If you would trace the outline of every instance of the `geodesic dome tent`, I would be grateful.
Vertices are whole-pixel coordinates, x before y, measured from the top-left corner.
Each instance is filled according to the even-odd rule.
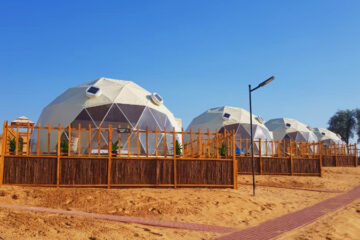
[[[162,98],[157,94],[152,94],[133,82],[106,78],[100,78],[94,81],[84,83],[68,89],[47,106],[43,110],[38,121],[43,126],[49,123],[53,126],[57,126],[59,122],[63,128],[70,125],[76,129],[80,123],[81,128],[88,128],[90,124],[92,129],[107,128],[111,124],[113,128],[122,127],[127,127],[133,129],[145,130],[147,126],[149,130],[155,130],[155,126],[160,131],[166,130],[171,132],[174,126],[176,131],[180,131],[174,116],[162,103]],[[46,151],[47,145],[47,131],[40,130],[40,151]],[[98,131],[91,132],[91,148],[94,152],[98,150]],[[148,138],[148,148],[151,155],[155,150],[155,138],[154,134],[149,133]],[[108,145],[108,139],[107,132],[101,132],[100,141],[100,149],[106,149]],[[136,133],[132,133],[130,137],[130,153],[136,153]],[[51,134],[50,145],[51,152],[56,150],[57,138],[57,134]],[[140,150],[143,154],[145,150],[146,138],[145,133],[140,133]],[[120,152],[127,152],[128,141],[126,135],[121,138],[121,147]],[[163,144],[164,134],[157,134],[157,144],[159,148]],[[81,141],[81,152],[88,152],[88,141]],[[36,147],[36,142],[37,132],[32,133],[32,152]],[[62,138],[68,139],[68,131],[62,131]],[[83,132],[80,139],[88,139],[88,133]],[[78,137],[76,131],[72,131],[72,140]],[[113,141],[117,140],[117,133],[112,136]],[[172,142],[168,136],[168,146],[172,146]]]
[[[186,130],[188,131],[191,129],[197,132],[199,128],[202,132],[206,132],[208,128],[210,132],[215,132],[217,131],[221,133],[225,131],[235,131],[237,153],[245,153],[246,149],[248,149],[248,154],[250,151],[250,113],[242,108],[226,106],[222,106],[224,107],[219,107],[210,109],[198,116],[194,118]],[[252,122],[253,120],[253,128],[252,128],[254,140],[262,139],[261,149],[262,147],[262,155],[265,155],[266,141],[271,141],[272,139],[272,135],[264,124],[263,120],[259,116],[253,115]],[[255,142],[254,145],[254,153],[257,154],[259,153],[259,144]],[[267,143],[268,154],[271,154],[271,143],[269,142]],[[240,139],[242,140],[240,143]]]
[[[343,140],[342,142],[341,136],[327,129],[321,128],[314,128],[314,133],[323,144],[323,145],[340,144],[344,144]]]
[[[311,128],[300,122],[296,120],[287,118],[276,118],[278,119],[273,119],[266,122],[265,124],[267,128],[271,131],[272,131],[274,140],[278,140],[283,141],[281,140],[288,139],[297,142],[307,142],[311,143],[313,142],[317,142],[318,140],[316,136],[313,132]]]

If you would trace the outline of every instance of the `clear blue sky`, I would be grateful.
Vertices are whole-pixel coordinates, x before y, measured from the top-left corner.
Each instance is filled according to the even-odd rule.
[[[293,118],[315,127],[327,127],[328,120],[337,110],[360,107],[360,1],[209,1],[61,1],[0,1],[0,78],[2,89],[0,96],[0,120],[12,120],[21,115],[25,115],[36,121],[44,107],[67,88],[102,76],[133,81],[148,90],[158,92],[163,96],[166,106],[178,117],[182,117],[185,128],[193,118],[209,108],[224,105],[237,106],[248,109],[248,83],[255,85],[272,75],[276,77],[275,82],[253,93],[253,112],[260,115],[266,120],[282,116]]]

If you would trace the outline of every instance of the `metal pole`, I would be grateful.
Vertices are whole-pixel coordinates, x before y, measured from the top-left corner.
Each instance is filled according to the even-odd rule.
[[[251,94],[252,90],[251,89],[251,85],[249,85],[249,95],[250,113],[250,126],[251,144],[251,155],[252,167],[252,171],[253,189],[253,196],[255,196],[255,171],[254,173],[255,165],[254,158],[253,145],[253,141],[252,118],[252,107]]]

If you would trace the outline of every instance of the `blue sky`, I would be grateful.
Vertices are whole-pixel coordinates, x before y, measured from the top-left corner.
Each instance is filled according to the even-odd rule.
[[[224,105],[237,106],[248,109],[248,83],[255,85],[273,75],[277,78],[269,85],[253,93],[253,111],[267,120],[278,117],[291,117],[315,127],[327,127],[328,120],[337,110],[359,108],[360,96],[360,1],[191,1],[0,1],[0,78],[2,89],[0,96],[0,120],[12,120],[21,115],[26,115],[36,122],[43,107],[69,87],[100,77],[107,77],[134,81],[145,89],[158,92],[163,96],[166,106],[178,117],[182,118],[186,128],[191,119],[210,108]]]

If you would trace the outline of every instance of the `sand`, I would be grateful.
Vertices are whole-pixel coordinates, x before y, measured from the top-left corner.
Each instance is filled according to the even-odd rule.
[[[61,209],[129,216],[207,224],[238,228],[240,229],[256,225],[262,222],[312,205],[318,202],[337,195],[338,193],[331,193],[259,186],[256,197],[251,196],[251,186],[241,184],[251,182],[251,176],[239,176],[239,189],[171,189],[167,188],[163,189],[140,188],[130,189],[67,189],[0,186],[0,204],[8,204],[47,207]],[[31,239],[210,239],[220,234],[163,228],[96,220],[60,215],[0,209],[0,236],[6,239],[26,238]],[[323,177],[256,176],[257,184],[283,187],[304,188],[344,191],[349,190],[360,183],[360,168],[325,168]]]

